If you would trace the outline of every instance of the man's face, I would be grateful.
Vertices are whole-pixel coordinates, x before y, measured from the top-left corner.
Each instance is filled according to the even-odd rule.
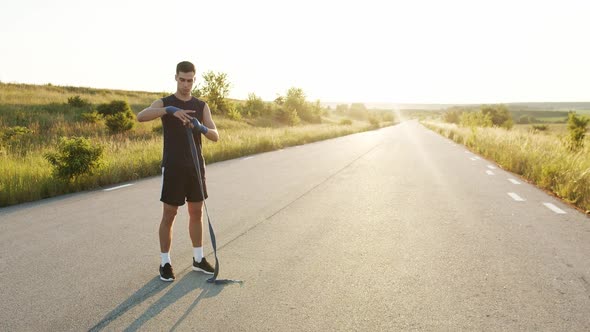
[[[177,82],[177,90],[183,94],[190,94],[193,85],[195,81],[195,73],[193,72],[179,72],[175,77],[175,78]]]

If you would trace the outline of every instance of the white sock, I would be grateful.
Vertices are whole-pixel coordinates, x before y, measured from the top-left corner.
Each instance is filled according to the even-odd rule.
[[[203,247],[193,247],[193,251],[195,260],[197,263],[200,263],[203,257]]]
[[[161,266],[163,266],[167,263],[171,264],[170,255],[169,251],[168,253],[161,253]]]

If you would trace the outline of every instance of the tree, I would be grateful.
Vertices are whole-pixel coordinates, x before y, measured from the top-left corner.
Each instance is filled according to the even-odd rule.
[[[280,95],[277,95],[277,98],[275,98],[274,103],[280,106],[284,105],[285,97]]]
[[[302,89],[298,88],[292,87],[287,92],[284,103],[285,108],[293,109],[297,112],[300,117],[305,113],[307,113],[306,106],[306,102],[305,95]]]
[[[212,70],[203,74],[203,76],[205,83],[202,88],[198,85],[193,89],[192,94],[197,97],[203,97],[207,102],[210,108],[213,113],[227,114],[229,110],[225,99],[229,93],[231,84],[229,82],[226,73],[214,73]]]
[[[452,110],[447,110],[443,115],[444,121],[448,123],[452,123],[459,124],[461,116],[463,112],[462,110],[454,109],[450,109]]]
[[[575,112],[569,112],[567,125],[568,131],[568,135],[566,141],[566,146],[569,150],[574,152],[579,150],[583,148],[585,135],[590,118],[578,117]]]
[[[481,111],[475,112],[471,111],[471,112],[466,111],[461,114],[460,119],[460,125],[466,127],[490,127],[493,125],[490,114],[485,114]]]
[[[295,111],[300,119],[312,123],[321,123],[321,107],[318,100],[315,104],[310,103],[306,101],[306,96],[301,88],[292,87],[288,90],[285,98],[284,99],[284,109],[291,111]]]
[[[311,113],[312,117],[310,122],[316,123],[320,123],[322,122],[322,118],[321,117],[323,113],[327,115],[327,111],[326,109],[324,113],[321,104],[319,98],[315,103],[309,105],[311,109]]]
[[[294,126],[300,123],[300,119],[295,109],[287,107],[283,107],[277,110],[277,116],[278,120],[291,126]]]
[[[505,105],[485,105],[481,107],[481,112],[485,115],[489,115],[492,122],[493,126],[503,127],[507,129],[511,129],[513,125],[513,120]]]
[[[249,93],[244,108],[244,112],[253,117],[256,117],[264,114],[266,110],[266,109],[264,101],[254,93]]]
[[[364,119],[368,119],[368,112],[366,106],[362,103],[352,103],[350,106],[349,112],[352,117],[360,120]]]
[[[346,113],[349,109],[348,104],[338,104],[336,107],[336,112],[342,114]]]

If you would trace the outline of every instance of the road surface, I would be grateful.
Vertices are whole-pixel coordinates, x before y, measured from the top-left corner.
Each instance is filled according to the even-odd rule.
[[[0,289],[2,296],[0,323],[1,331],[41,330],[52,331],[86,330],[269,331],[515,330],[590,331],[590,218],[494,164],[411,121],[392,127],[209,165],[207,171],[209,194],[208,205],[220,245],[221,278],[241,279],[245,283],[220,286],[206,283],[207,276],[190,270],[192,251],[189,239],[186,207],[181,209],[174,228],[172,259],[177,279],[171,284],[158,279],[159,250],[157,231],[161,213],[159,176],[119,186],[0,209]],[[212,262],[211,248],[206,234],[206,253]]]

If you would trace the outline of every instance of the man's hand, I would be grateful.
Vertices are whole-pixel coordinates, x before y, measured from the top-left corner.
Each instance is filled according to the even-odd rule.
[[[165,107],[167,113],[176,117],[180,120],[181,120],[184,125],[186,125],[190,123],[192,118],[189,114],[190,113],[196,113],[196,111],[188,110],[183,110],[179,108],[172,106],[169,106]]]
[[[206,135],[209,129],[207,127],[200,123],[200,121],[196,118],[192,118],[191,123],[191,127],[192,127],[196,130]]]

